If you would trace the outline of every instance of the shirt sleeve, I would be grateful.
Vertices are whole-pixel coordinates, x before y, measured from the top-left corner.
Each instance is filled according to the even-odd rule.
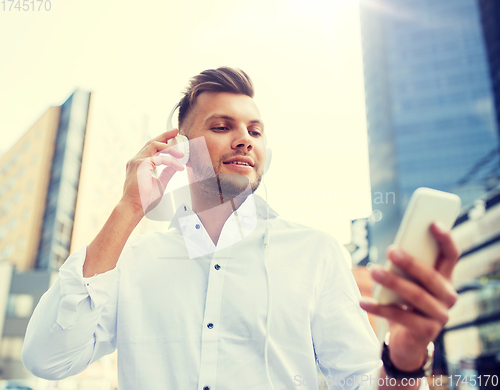
[[[329,249],[330,255],[327,261],[323,285],[312,323],[313,342],[320,369],[325,377],[330,389],[372,389],[378,378],[382,363],[380,359],[381,353],[381,347],[369,322],[367,314],[359,306],[360,294],[353,276],[336,241],[332,241]]]
[[[116,349],[116,321],[120,273],[119,266],[107,272],[88,278],[83,278],[83,266],[86,255],[86,246],[72,254],[60,268],[58,279],[41,298],[28,324],[22,351],[22,360],[27,369],[35,375],[44,379],[57,380],[80,373],[88,366],[101,357],[111,353]],[[130,253],[126,245],[119,261]]]

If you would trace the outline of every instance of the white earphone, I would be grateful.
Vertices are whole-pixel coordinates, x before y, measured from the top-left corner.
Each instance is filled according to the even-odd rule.
[[[178,160],[181,165],[186,165],[189,160],[189,152],[190,154],[189,145],[189,141],[187,137],[183,135],[179,134],[174,138],[167,143],[171,146],[176,145],[179,150],[184,153],[184,156]],[[176,110],[180,105],[178,102],[173,108],[168,117],[167,122],[167,131],[173,130],[172,119],[173,115]]]
[[[189,160],[189,152],[190,154],[189,145],[189,139],[183,135],[179,134],[174,138],[168,141],[169,146],[178,145],[177,148],[184,153],[184,157],[178,160],[181,165],[186,165]],[[266,153],[265,158],[264,173],[267,173],[268,169],[269,169],[272,157],[272,152],[271,148],[266,146]],[[180,106],[180,103],[177,103],[173,108],[170,113],[167,120],[167,131],[173,130],[174,128],[172,123],[172,119],[175,112]],[[267,146],[266,137],[264,134],[264,139]]]

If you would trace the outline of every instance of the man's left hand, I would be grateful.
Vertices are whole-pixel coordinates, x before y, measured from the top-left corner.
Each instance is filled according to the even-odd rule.
[[[387,258],[413,278],[416,282],[409,281],[379,266],[375,266],[370,270],[372,278],[380,284],[392,290],[410,304],[406,307],[383,306],[372,300],[362,299],[360,306],[366,311],[385,318],[389,321],[391,335],[389,341],[390,349],[390,359],[399,370],[410,372],[421,368],[427,356],[427,346],[429,342],[434,341],[448,321],[448,311],[456,302],[458,295],[452,285],[451,280],[452,272],[460,254],[449,232],[440,228],[438,224],[432,224],[430,229],[439,245],[439,255],[433,268],[416,260],[395,246],[388,247]]]

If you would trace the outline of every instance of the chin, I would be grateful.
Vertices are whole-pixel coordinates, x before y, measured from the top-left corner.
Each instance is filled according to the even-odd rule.
[[[261,180],[262,176],[249,178],[249,177],[245,175],[237,174],[231,173],[233,174],[220,174],[217,176],[220,187],[219,189],[222,193],[224,197],[234,197],[242,195],[246,195],[247,196],[251,193],[255,192],[259,185]]]
[[[250,181],[248,177],[244,175],[236,174],[226,174],[222,173],[222,174],[217,175],[218,180],[219,190],[222,193],[224,197],[228,196],[235,197],[243,193],[246,189],[250,187]]]

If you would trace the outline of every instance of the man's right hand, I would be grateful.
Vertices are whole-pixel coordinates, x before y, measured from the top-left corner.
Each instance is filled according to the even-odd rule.
[[[162,134],[148,141],[140,151],[132,159],[128,161],[126,168],[126,177],[123,194],[121,202],[131,206],[134,211],[142,216],[148,211],[156,206],[161,200],[164,191],[168,183],[174,174],[178,171],[182,171],[184,168],[176,159],[181,158],[185,155],[174,147],[167,145],[167,142],[178,134],[178,129],[173,129]],[[166,167],[161,173],[158,178],[154,177],[152,173],[159,165],[166,165]]]

